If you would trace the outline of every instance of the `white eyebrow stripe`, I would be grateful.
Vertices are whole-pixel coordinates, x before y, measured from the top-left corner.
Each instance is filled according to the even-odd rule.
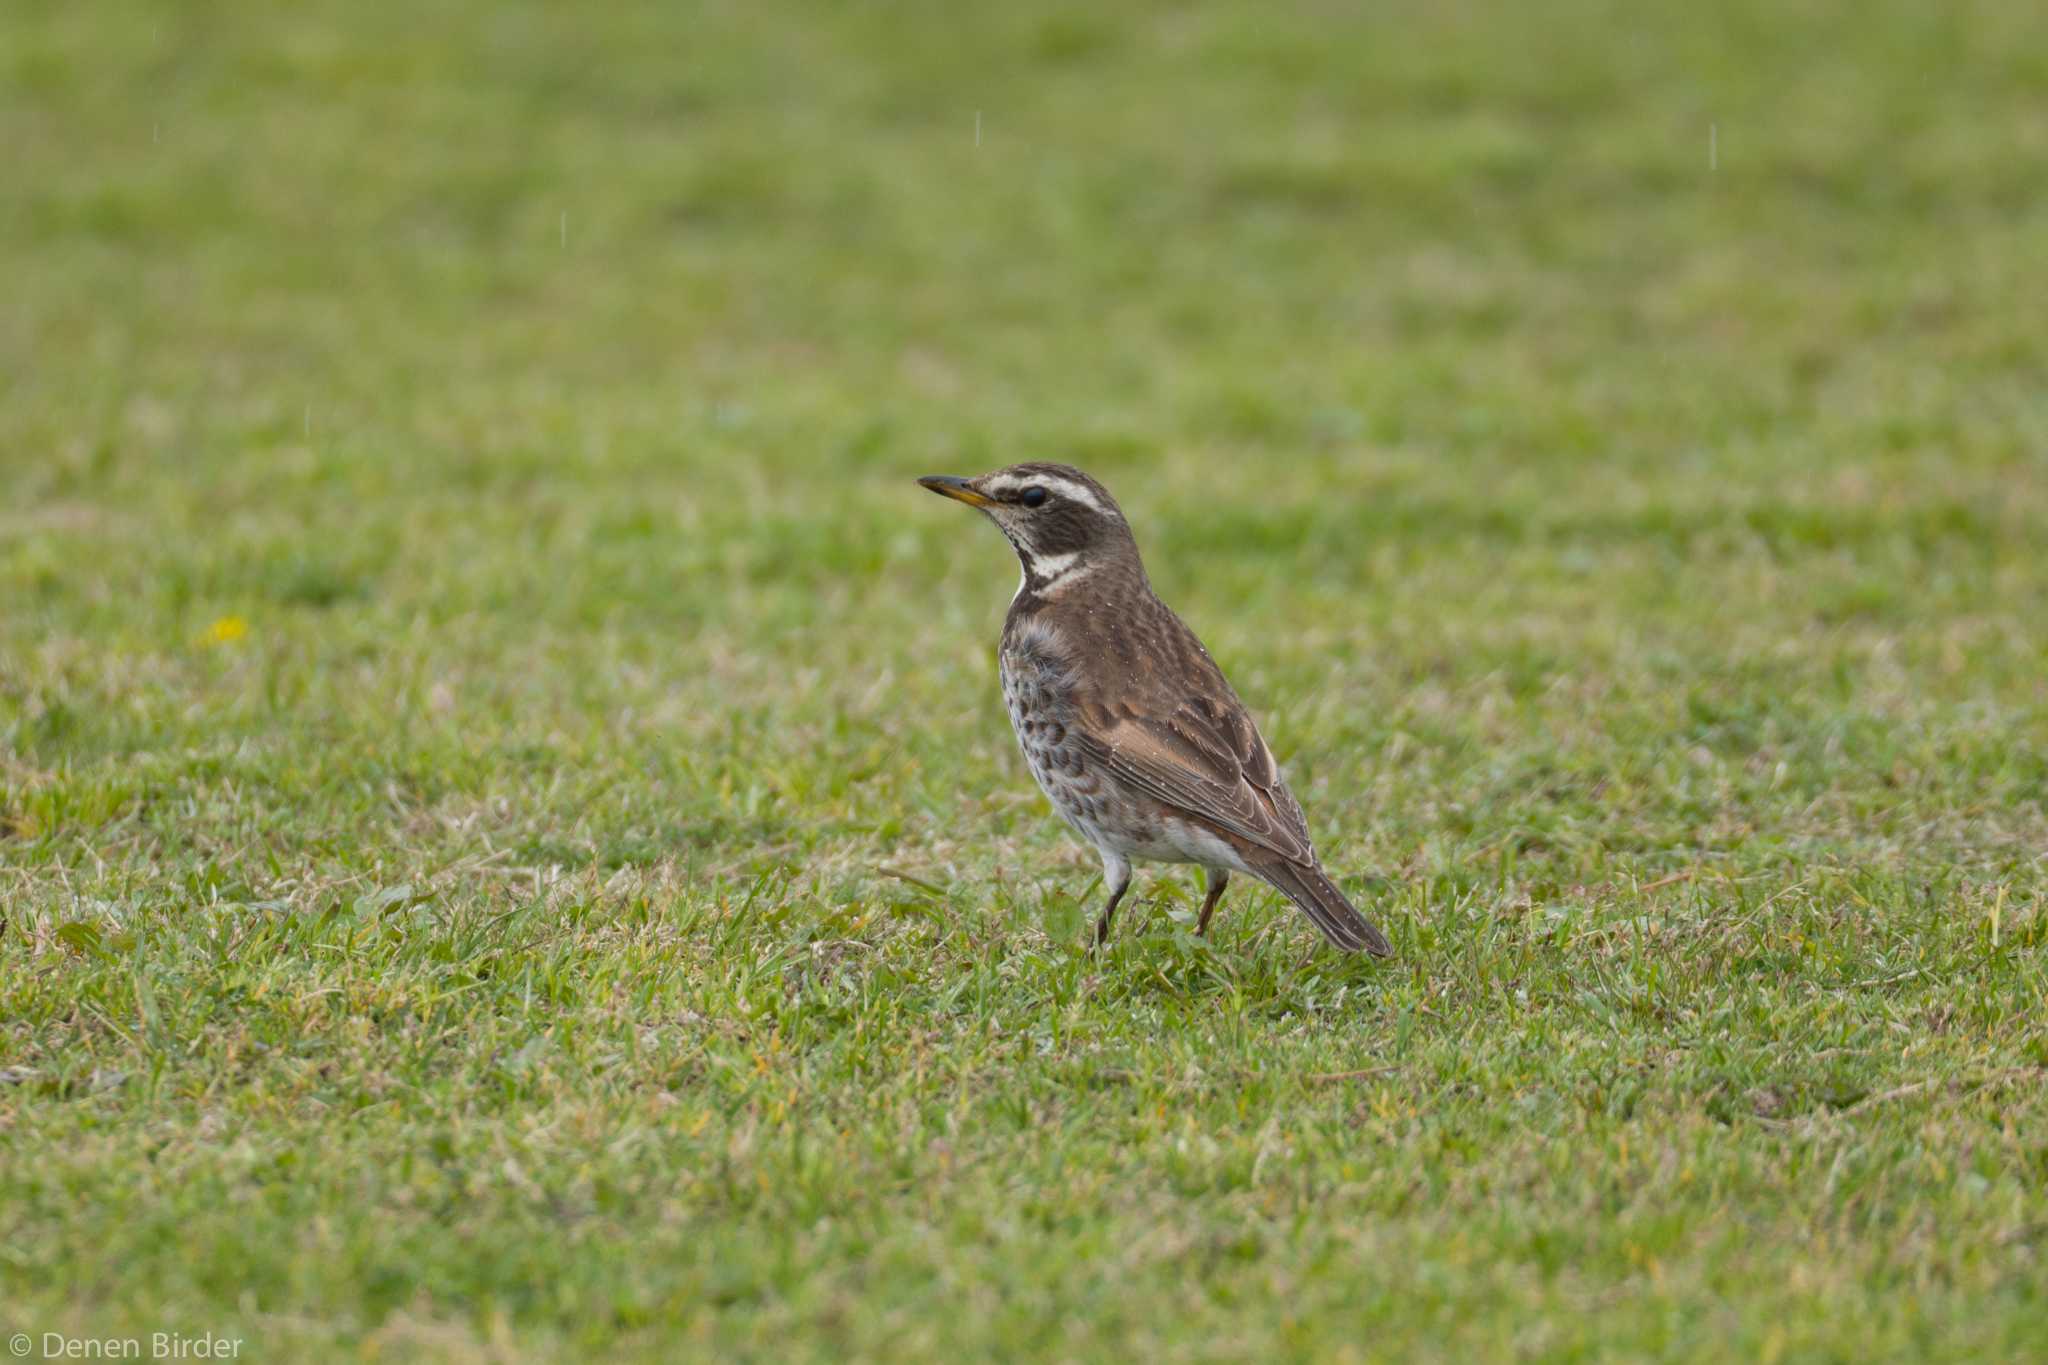
[[[1045,481],[1049,489],[1057,490],[1062,495],[1091,508],[1099,514],[1111,517],[1110,509],[1105,506],[1088,487],[1064,479],[1056,477]]]
[[[1105,516],[1115,516],[1088,487],[1058,475],[1033,475],[1029,476],[1007,475],[987,482],[985,486],[989,492],[1004,494],[1035,486],[1044,488],[1049,492],[1086,506]]]

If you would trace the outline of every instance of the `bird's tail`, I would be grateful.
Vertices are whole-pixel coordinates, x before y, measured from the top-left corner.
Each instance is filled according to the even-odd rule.
[[[1332,944],[1346,951],[1365,951],[1376,957],[1391,957],[1393,948],[1381,930],[1364,917],[1318,866],[1277,860],[1255,871],[1304,911]]]

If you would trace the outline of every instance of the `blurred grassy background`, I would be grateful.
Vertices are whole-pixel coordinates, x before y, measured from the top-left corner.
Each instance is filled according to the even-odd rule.
[[[2042,252],[2048,230],[2048,21],[2010,4],[865,6],[22,4],[0,21],[0,462],[0,1223],[9,1330],[240,1329],[257,1359],[349,1349],[430,1357],[645,1352],[1688,1356],[2013,1355],[2041,1341],[2047,689]],[[1162,877],[1104,960],[1077,951],[1093,873],[1031,789],[996,702],[991,649],[1015,571],[996,536],[908,481],[1028,458],[1081,463],[1117,490],[1154,572],[1262,716],[1330,857],[1397,940],[1392,968],[1335,962],[1269,895],[1238,898],[1212,951],[1186,937],[1186,888]]]

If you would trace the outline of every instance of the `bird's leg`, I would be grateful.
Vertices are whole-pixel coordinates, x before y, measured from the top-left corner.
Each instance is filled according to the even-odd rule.
[[[1104,858],[1105,881],[1110,885],[1110,895],[1097,923],[1094,941],[1098,946],[1106,942],[1115,910],[1131,883],[1131,868],[1128,860],[1105,853]]]
[[[1227,884],[1229,874],[1225,868],[1205,868],[1207,884],[1207,893],[1199,915],[1196,936],[1205,936],[1212,915]]]

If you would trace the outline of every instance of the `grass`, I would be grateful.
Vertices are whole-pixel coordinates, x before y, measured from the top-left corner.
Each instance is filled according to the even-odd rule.
[[[2048,231],[2048,45],[2022,5],[1442,6],[734,6],[66,5],[30,0],[0,46],[0,277],[0,1334],[239,1336],[242,1360],[676,1358],[2014,1359],[2048,1350],[2048,683],[2040,245]],[[1271,893],[1232,890],[1210,943],[1192,939],[1193,877],[1146,873],[1107,953],[1083,951],[1096,874],[1033,789],[1001,717],[991,651],[1015,572],[994,532],[909,481],[1031,457],[1084,464],[1125,501],[1163,594],[1195,624],[1264,722],[1333,868],[1395,940],[1390,965],[1335,956]]]

